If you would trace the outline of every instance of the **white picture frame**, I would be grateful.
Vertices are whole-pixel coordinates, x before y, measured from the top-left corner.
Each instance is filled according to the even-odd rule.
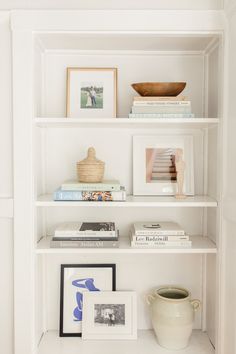
[[[181,149],[183,153],[183,160],[185,164],[183,193],[187,195],[194,195],[194,171],[193,148],[193,135],[171,135],[160,135],[138,136],[133,136],[133,195],[165,195],[169,196],[177,194],[176,172],[174,160],[174,156],[176,149]]]
[[[116,117],[117,99],[117,68],[99,68],[69,67],[67,70],[67,89],[66,112],[66,116],[69,118],[111,118]]]
[[[83,313],[82,339],[87,340],[133,340],[137,339],[137,301],[135,292],[127,291],[117,291],[113,292],[109,291],[104,291],[100,292],[94,292],[84,294]]]

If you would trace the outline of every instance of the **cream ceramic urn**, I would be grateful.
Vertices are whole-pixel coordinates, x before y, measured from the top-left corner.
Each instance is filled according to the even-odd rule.
[[[157,289],[151,294],[147,295],[146,299],[150,307],[152,323],[158,342],[162,347],[173,350],[177,350],[185,348],[188,344],[191,335],[193,324],[195,311],[200,307],[200,300],[191,300],[189,291],[183,288],[174,286],[164,286]]]

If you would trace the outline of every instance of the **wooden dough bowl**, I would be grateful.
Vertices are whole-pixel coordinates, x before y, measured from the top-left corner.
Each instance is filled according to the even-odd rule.
[[[180,94],[184,89],[186,85],[186,82],[144,82],[142,83],[135,83],[131,85],[137,93],[141,95],[142,96],[176,96]]]

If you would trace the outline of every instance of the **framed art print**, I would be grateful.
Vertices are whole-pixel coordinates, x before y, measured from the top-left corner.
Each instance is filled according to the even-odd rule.
[[[184,179],[183,192],[187,195],[194,195],[193,146],[193,137],[190,135],[153,135],[149,136],[133,136],[133,195],[175,195],[177,191],[177,180],[176,155],[181,153],[185,167],[184,172]]]
[[[61,267],[60,301],[60,325],[59,336],[81,336],[83,315],[83,297],[86,292],[115,291],[116,285],[116,264],[63,264]]]
[[[137,339],[137,312],[136,293],[123,291],[113,292],[106,291],[97,293],[91,292],[85,294],[84,299],[84,315],[82,337],[83,339],[102,340],[107,339],[116,340],[121,339],[125,340],[132,339]]]
[[[72,67],[67,69],[67,117],[74,118],[109,118],[116,117],[117,85],[117,68],[86,68]]]

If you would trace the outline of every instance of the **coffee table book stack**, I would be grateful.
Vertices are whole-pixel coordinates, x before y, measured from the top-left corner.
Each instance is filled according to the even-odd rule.
[[[113,181],[105,180],[103,182],[95,183],[87,183],[79,182],[76,180],[72,180],[64,182],[55,192],[53,196],[55,201],[100,201],[104,202],[109,201],[126,201],[126,192],[124,187],[120,185],[120,182],[116,180]]]
[[[55,230],[54,235],[51,240],[50,245],[53,248],[115,248],[119,247],[119,232],[116,228],[114,222],[67,222],[59,225]]]
[[[194,114],[191,111],[191,102],[186,97],[181,95],[176,97],[167,96],[167,97],[162,96],[156,97],[158,96],[148,96],[142,97],[140,96],[134,97],[130,115],[129,118],[194,118]]]
[[[130,237],[131,243],[131,247],[136,248],[191,248],[192,242],[186,234],[184,229],[178,224],[174,222],[141,222],[139,223],[134,223],[131,230]]]

